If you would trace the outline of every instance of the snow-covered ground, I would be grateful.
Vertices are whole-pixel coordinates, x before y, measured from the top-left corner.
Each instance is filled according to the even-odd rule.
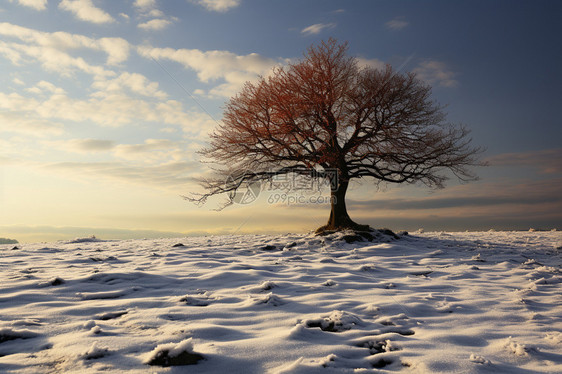
[[[87,239],[22,245],[0,245],[0,373],[104,372],[154,373],[256,373],[403,372],[426,373],[562,373],[562,232],[469,232],[465,233],[415,233],[396,241],[384,236],[381,241],[345,243],[340,235],[226,236],[168,239],[108,241]],[[162,367],[187,362],[196,365]]]

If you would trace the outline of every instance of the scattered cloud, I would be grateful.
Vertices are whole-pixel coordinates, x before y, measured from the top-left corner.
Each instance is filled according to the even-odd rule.
[[[133,5],[139,14],[141,18],[153,18],[149,20],[138,24],[137,27],[146,31],[154,31],[161,30],[172,24],[173,21],[177,21],[177,18],[173,17],[166,17],[164,13],[159,9],[157,8],[157,4],[156,0],[136,0]]]
[[[107,70],[100,66],[91,65],[80,57],[73,57],[67,53],[54,48],[35,45],[30,45],[15,43],[7,43],[0,40],[0,54],[8,58],[14,65],[19,66],[25,63],[29,63],[33,62],[40,63],[44,70],[52,72],[56,72],[63,76],[70,76],[76,71],[80,71],[92,75],[101,77],[115,75],[112,71]]]
[[[458,85],[458,81],[455,79],[456,73],[452,72],[445,63],[437,60],[425,59],[412,71],[416,73],[419,78],[433,85],[437,85],[445,87],[454,87]]]
[[[164,17],[164,14],[161,10],[157,9],[151,9],[146,15],[146,16],[153,17]]]
[[[12,82],[18,85],[24,85],[25,83],[20,79],[16,77],[17,78],[15,78],[11,81],[14,81]]]
[[[114,22],[115,20],[112,16],[100,8],[96,7],[91,0],[62,0],[59,4],[59,8],[73,13],[75,17],[83,21],[99,24],[108,23]]]
[[[358,64],[360,68],[367,67],[373,68],[376,69],[383,69],[386,65],[384,62],[378,59],[371,59],[357,58]]]
[[[46,141],[44,143],[47,147],[52,147],[69,152],[86,154],[91,153],[110,152],[117,158],[123,160],[132,161],[138,164],[163,164],[171,162],[176,162],[185,161],[185,153],[186,145],[180,141],[174,141],[167,139],[146,139],[142,144],[119,144],[110,140],[86,138],[88,139],[77,139]]]
[[[21,95],[17,93],[0,93],[0,108],[3,112],[1,131],[32,133],[36,136],[60,133],[62,128],[58,121],[68,121],[76,123],[89,123],[102,126],[113,127],[143,123],[155,123],[162,127],[179,126],[184,134],[194,140],[204,138],[215,125],[214,120],[204,113],[187,110],[181,102],[167,99],[167,95],[158,88],[158,84],[139,74],[123,73],[115,79],[101,80],[95,81],[92,85],[94,91],[85,99],[72,97],[60,88],[43,81],[30,88],[35,95]],[[18,124],[17,128],[10,124]]]
[[[130,44],[124,39],[120,38],[109,37],[103,38],[97,39],[97,42],[102,50],[108,54],[107,64],[111,65],[115,65],[125,61],[129,55]]]
[[[410,24],[402,18],[404,17],[398,17],[389,21],[385,24],[387,28],[394,30],[401,30],[405,28]]]
[[[85,100],[74,99],[64,95],[54,95],[39,104],[35,110],[38,115],[44,118],[49,118],[65,120],[79,123],[86,121],[94,123],[101,126],[116,127],[135,123],[140,121],[157,122],[161,121],[167,123],[164,117],[169,117],[169,115],[161,112],[154,104],[146,102],[145,100],[132,98],[125,94],[118,93],[99,97],[91,97]],[[189,117],[185,113],[180,120],[188,121]]]
[[[193,0],[191,1],[206,8],[207,10],[212,11],[221,12],[225,12],[240,5],[241,0]]]
[[[17,2],[21,5],[32,8],[38,11],[41,11],[46,9],[47,4],[47,0],[17,0]],[[10,0],[10,2],[14,2],[14,0]]]
[[[137,50],[140,55],[147,58],[153,58],[157,60],[167,59],[181,64],[186,68],[195,70],[200,80],[207,83],[211,80],[223,79],[227,82],[218,86],[211,90],[212,95],[229,97],[239,90],[246,81],[254,79],[257,75],[266,75],[270,72],[272,67],[280,63],[270,58],[266,58],[255,53],[244,55],[237,55],[231,52],[225,51],[207,51],[205,52],[195,49],[152,48],[154,47],[141,46]]]
[[[156,7],[156,0],[135,0],[133,4],[133,6],[143,12],[149,11],[154,8]]]
[[[490,157],[485,160],[492,166],[515,166],[519,167],[524,166],[533,167],[537,169],[542,173],[547,174],[557,174],[562,173],[562,148],[550,149],[527,152],[513,153],[506,153],[497,155]]]
[[[153,19],[146,22],[138,24],[138,27],[144,30],[161,30],[165,28],[172,23],[171,22],[171,21],[164,19]]]
[[[58,94],[64,94],[65,90],[52,84],[52,83],[42,80],[32,87],[27,89],[28,92],[39,94],[45,93]]]
[[[12,93],[8,94],[0,92],[0,109],[3,109],[7,111],[18,112],[24,112],[33,110],[38,104],[38,102],[36,99],[25,96],[20,95],[17,93]]]
[[[40,137],[59,135],[64,134],[64,126],[58,122],[33,116],[29,116],[24,112],[14,111],[6,112],[2,111],[0,114],[0,134],[12,133],[23,134],[27,136]],[[0,94],[0,100],[3,99],[1,92]]]
[[[65,90],[61,88],[56,86],[50,82],[44,81],[40,81],[35,87],[40,88],[41,92],[45,92],[55,94],[63,94],[67,92]]]
[[[126,39],[111,37],[95,39],[82,35],[63,32],[44,32],[11,24],[6,22],[0,24],[0,35],[5,36],[0,42],[0,55],[3,55],[16,65],[32,62],[40,63],[45,70],[58,72],[62,75],[69,75],[76,70],[97,76],[110,76],[114,73],[105,69],[101,66],[92,65],[81,57],[74,57],[69,52],[74,50],[85,49],[104,52],[107,56],[106,65],[117,65],[128,59],[130,46]],[[8,41],[9,37],[23,42]]]
[[[92,87],[100,91],[94,94],[99,97],[110,95],[115,93],[122,92],[126,90],[132,93],[147,97],[157,98],[158,99],[165,99],[168,95],[163,91],[159,90],[159,84],[156,82],[151,82],[143,75],[136,73],[132,73],[124,72],[117,77],[112,79],[99,79],[92,84]]]
[[[128,14],[124,13],[119,13],[119,17],[120,16],[126,20],[128,21],[130,18],[130,16]]]
[[[301,30],[301,34],[308,35],[315,35],[319,34],[324,30],[333,28],[337,25],[335,23],[331,23],[327,24],[317,23],[319,24],[314,24],[307,27]]]
[[[42,90],[38,87],[34,86],[36,87],[27,88],[26,91],[31,93],[38,94],[42,93]]]

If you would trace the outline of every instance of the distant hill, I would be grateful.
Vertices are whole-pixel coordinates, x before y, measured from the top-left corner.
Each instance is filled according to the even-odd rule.
[[[18,241],[14,239],[0,238],[0,244],[17,244],[18,242]]]

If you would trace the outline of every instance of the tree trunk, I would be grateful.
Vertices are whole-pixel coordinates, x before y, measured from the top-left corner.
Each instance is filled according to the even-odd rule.
[[[360,225],[351,220],[347,212],[345,200],[346,193],[349,185],[349,181],[338,181],[337,186],[331,189],[331,210],[329,219],[327,225],[320,227],[316,232],[322,232],[326,231],[350,229],[359,230],[369,230],[369,225]]]

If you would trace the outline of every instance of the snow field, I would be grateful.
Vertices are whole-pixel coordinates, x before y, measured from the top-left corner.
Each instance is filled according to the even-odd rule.
[[[562,372],[562,235],[558,232],[470,232],[464,233],[416,233],[396,240],[382,234],[376,242],[345,242],[342,235],[225,236],[146,240],[105,241],[86,238],[50,243],[24,244],[13,250],[13,245],[0,245],[0,373],[101,372],[145,373],[218,372],[243,373],[385,372],[446,373],[557,373]]]

